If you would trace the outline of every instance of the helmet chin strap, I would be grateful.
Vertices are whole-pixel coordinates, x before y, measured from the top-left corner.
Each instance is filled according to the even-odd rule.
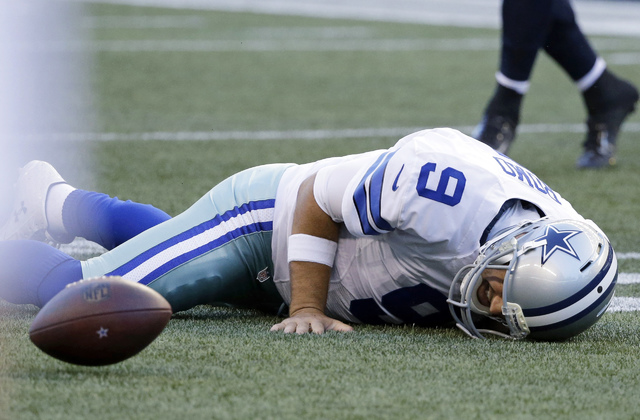
[[[502,313],[511,333],[510,336],[515,339],[524,339],[530,332],[530,331],[523,313],[522,308],[518,304],[510,302],[506,302],[502,308]]]
[[[511,258],[503,280],[503,291],[502,296],[503,300],[502,313],[505,325],[509,328],[511,338],[516,339],[524,339],[530,332],[530,331],[523,313],[521,306],[516,303],[509,301],[509,293],[511,281],[516,271],[516,265],[519,257],[529,250],[538,246],[532,243],[527,243],[519,248],[518,243],[518,236],[514,236],[506,243],[500,247],[514,252],[510,254]]]

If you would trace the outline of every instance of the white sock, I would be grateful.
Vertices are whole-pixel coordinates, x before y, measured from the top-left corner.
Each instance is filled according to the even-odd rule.
[[[530,86],[530,82],[528,80],[524,81],[517,81],[509,78],[500,72],[496,72],[495,76],[497,83],[518,93],[524,96],[528,91]]]
[[[598,79],[602,75],[606,68],[606,62],[600,57],[598,57],[594,65],[590,71],[584,76],[580,80],[576,81],[576,85],[581,92],[583,92],[592,86]]]
[[[68,234],[64,226],[62,214],[62,209],[65,201],[71,192],[77,189],[66,183],[60,183],[52,185],[47,194],[45,205],[45,211],[48,224],[48,230],[54,233],[63,234]]]

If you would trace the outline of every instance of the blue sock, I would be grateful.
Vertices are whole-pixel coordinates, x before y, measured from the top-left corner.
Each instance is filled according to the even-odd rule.
[[[116,197],[112,198],[106,194],[81,190],[74,190],[66,200],[63,209],[63,220],[65,228],[70,234],[95,242],[110,250],[146,230],[171,218],[167,213],[152,206],[129,201],[122,201]]]
[[[82,279],[81,263],[59,250],[42,242],[26,240],[0,242],[0,290],[0,297],[12,303],[19,304],[31,304],[41,307],[45,304],[68,284]]]

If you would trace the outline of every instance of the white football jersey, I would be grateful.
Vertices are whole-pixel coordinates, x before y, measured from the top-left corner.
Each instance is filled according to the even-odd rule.
[[[273,243],[274,277],[276,286],[286,302],[290,302],[290,281],[287,260],[287,239],[290,234],[298,187],[303,180],[316,172],[314,193],[320,207],[342,226],[332,274],[326,311],[327,315],[352,322],[377,323],[415,323],[421,325],[433,325],[450,319],[446,298],[454,276],[462,267],[474,261],[492,223],[505,202],[516,199],[534,204],[543,214],[553,219],[583,219],[572,206],[531,172],[507,157],[453,129],[432,129],[418,132],[403,138],[392,148],[291,167],[283,175],[276,198]]]

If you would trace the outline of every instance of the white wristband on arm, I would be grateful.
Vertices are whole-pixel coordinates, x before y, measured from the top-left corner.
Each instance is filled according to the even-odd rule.
[[[315,236],[304,234],[295,234],[288,237],[288,262],[296,261],[311,262],[318,263],[332,267],[334,262],[335,256],[337,249],[337,242]]]

